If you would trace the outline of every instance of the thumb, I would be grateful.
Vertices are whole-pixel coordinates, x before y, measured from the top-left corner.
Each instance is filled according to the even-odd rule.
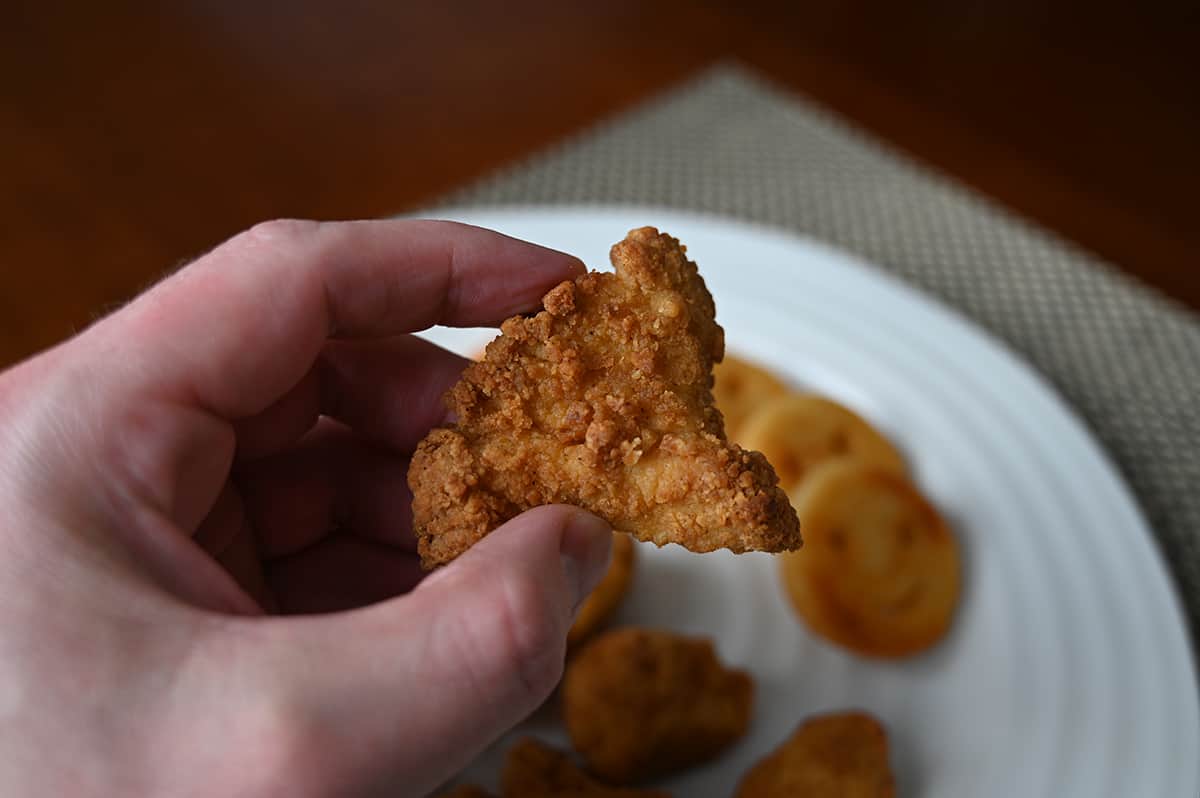
[[[293,697],[312,714],[323,747],[333,742],[335,749],[321,751],[327,777],[352,776],[402,777],[406,793],[432,789],[544,701],[562,676],[566,635],[576,610],[607,570],[612,533],[606,522],[574,507],[558,505],[532,509],[495,530],[452,563],[430,576],[411,594],[358,611],[296,620],[278,654],[294,663],[299,655],[308,659]]]

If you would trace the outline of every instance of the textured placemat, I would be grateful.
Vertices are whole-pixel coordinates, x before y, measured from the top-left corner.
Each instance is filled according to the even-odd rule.
[[[724,64],[692,82],[538,156],[446,198],[448,204],[504,204],[637,203],[703,211],[775,225],[828,241],[858,254],[951,305],[1009,343],[1048,378],[1087,421],[1133,487],[1175,575],[1190,616],[1194,640],[1200,639],[1200,324],[1189,312],[1117,273],[1111,267],[1000,209],[975,193],[914,163],[831,115],[737,67]]]

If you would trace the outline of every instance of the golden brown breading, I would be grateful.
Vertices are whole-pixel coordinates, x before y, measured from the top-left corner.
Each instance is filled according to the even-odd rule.
[[[589,637],[605,623],[619,607],[625,596],[632,580],[635,560],[635,545],[628,535],[614,532],[610,566],[601,581],[583,603],[569,632],[567,640],[569,647],[577,646]]]
[[[675,238],[641,227],[611,249],[615,274],[593,272],[554,287],[544,298],[544,310],[531,317],[513,317],[504,322],[501,335],[489,344],[483,361],[469,366],[446,400],[458,423],[431,431],[415,452],[409,473],[416,533],[423,562],[429,568],[448,562],[501,523],[532,506],[558,502],[579,505],[605,518],[614,528],[660,545],[673,541],[700,553],[727,547],[735,552],[796,550],[801,544],[797,519],[766,458],[727,442],[712,396],[712,365],[723,356],[723,331],[715,322],[713,301],[696,269]]]
[[[662,631],[628,627],[609,632],[588,643],[568,665],[562,687],[563,718],[574,747],[584,757],[588,770],[611,784],[627,784],[658,776],[711,759],[746,733],[752,712],[754,685],[748,674],[721,666],[709,640],[684,637]]]
[[[531,737],[517,743],[509,752],[502,777],[503,798],[637,798],[671,798],[665,791],[628,789],[603,785],[580,770],[565,753],[547,746]]]
[[[805,721],[786,742],[746,773],[735,798],[791,798],[795,796],[827,796],[841,798],[891,798],[895,795],[893,779],[888,760],[888,743],[885,729],[871,716],[858,711],[815,717]]]

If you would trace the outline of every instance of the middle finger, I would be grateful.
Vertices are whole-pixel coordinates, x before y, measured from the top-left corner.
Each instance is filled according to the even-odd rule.
[[[411,495],[407,483],[408,458],[366,440],[338,422],[323,418],[312,431],[287,451],[236,466],[233,478],[241,495],[262,556],[267,559],[290,554],[311,545],[335,530],[412,551],[416,549],[411,524]]]
[[[298,440],[315,425],[320,414],[336,418],[360,434],[408,455],[431,427],[443,422],[447,412],[440,398],[456,382],[469,361],[434,344],[409,334],[384,339],[362,340],[333,340],[326,343],[315,365],[291,390],[260,414],[235,423],[239,459],[248,460],[281,451]]]

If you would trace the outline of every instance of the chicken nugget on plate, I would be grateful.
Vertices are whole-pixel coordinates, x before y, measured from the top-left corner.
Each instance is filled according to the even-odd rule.
[[[608,632],[589,642],[568,664],[562,687],[563,717],[574,748],[582,755],[589,771],[613,785],[636,783],[712,759],[746,733],[752,712],[754,685],[747,673],[725,668],[717,658],[710,641],[657,630],[627,627]]]

